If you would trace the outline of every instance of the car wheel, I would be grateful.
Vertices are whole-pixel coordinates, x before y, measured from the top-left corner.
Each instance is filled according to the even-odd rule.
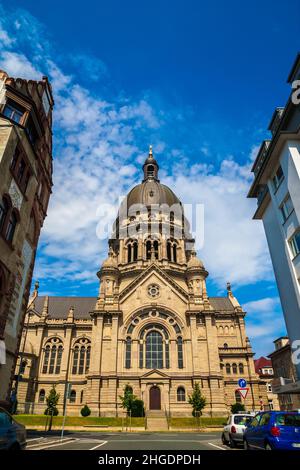
[[[222,437],[221,439],[224,446],[225,445],[227,444],[227,441],[223,432]]]
[[[267,442],[266,442],[264,447],[266,451],[267,450],[272,450],[272,449],[271,445]]]
[[[245,451],[246,450],[250,450],[250,447],[247,440],[245,438],[243,442],[244,446]]]
[[[9,448],[9,450],[14,451],[20,451],[21,449],[20,445],[18,445],[20,444],[16,442],[12,444]]]
[[[235,448],[236,446],[236,442],[231,438],[233,437],[229,436],[229,444],[230,448]]]

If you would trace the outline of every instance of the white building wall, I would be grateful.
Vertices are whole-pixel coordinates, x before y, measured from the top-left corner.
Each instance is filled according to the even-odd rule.
[[[300,253],[294,259],[291,252],[288,241],[290,238],[300,226],[300,143],[296,141],[287,141],[281,152],[278,165],[281,165],[284,175],[284,179],[277,190],[274,191],[272,180],[269,180],[268,185],[271,196],[271,201],[263,216],[263,221],[270,252],[283,310],[288,334],[292,343],[295,340],[300,340],[300,285],[298,280],[300,277]],[[289,192],[293,204],[294,210],[284,224],[282,220],[279,207],[286,197]],[[300,364],[297,367],[298,378],[300,378]],[[278,167],[274,168],[275,172]]]

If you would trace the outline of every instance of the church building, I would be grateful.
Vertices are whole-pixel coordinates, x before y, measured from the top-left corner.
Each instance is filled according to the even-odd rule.
[[[67,390],[67,415],[79,415],[82,407],[87,403],[93,416],[117,416],[122,410],[119,396],[123,394],[125,385],[129,384],[136,396],[144,401],[146,412],[157,409],[175,416],[191,416],[191,405],[187,402],[194,385],[198,381],[207,404],[202,414],[210,416],[225,416],[233,403],[242,399],[237,391],[239,378],[247,379],[249,390],[245,402],[247,409],[259,409],[267,403],[266,387],[255,371],[252,349],[245,328],[245,313],[228,285],[226,297],[210,297],[206,287],[207,272],[202,262],[196,255],[190,229],[180,201],[170,188],[160,182],[158,177],[159,167],[151,148],[143,167],[143,181],[131,190],[122,203],[109,242],[108,258],[104,261],[98,273],[100,287],[97,297],[61,297],[39,296],[37,286],[29,302],[23,335],[24,353],[19,361],[22,375],[18,392],[19,407],[28,412],[44,413],[46,396],[54,383],[60,396],[59,411],[62,412],[63,400]]]

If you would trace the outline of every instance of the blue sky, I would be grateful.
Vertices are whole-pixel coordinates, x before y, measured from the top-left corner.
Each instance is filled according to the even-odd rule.
[[[160,177],[187,203],[203,203],[205,208],[205,240],[203,248],[198,252],[210,273],[208,287],[210,295],[225,295],[226,281],[231,281],[234,293],[247,311],[248,332],[257,354],[266,354],[272,351],[274,339],[285,332],[269,255],[261,222],[251,221],[256,202],[245,198],[252,179],[250,168],[261,140],[268,137],[267,127],[274,108],[285,104],[290,91],[286,79],[299,47],[299,1],[253,1],[246,5],[236,1],[201,2],[197,1],[89,1],[78,3],[53,0],[49,6],[29,0],[25,2],[11,1],[9,9],[0,3],[0,67],[14,75],[36,79],[47,73],[52,82],[56,104],[54,118],[54,188],[38,251],[34,278],[40,280],[40,292],[52,295],[97,295],[98,285],[95,274],[106,254],[108,244],[96,237],[97,208],[106,203],[114,203],[141,179],[140,166],[151,143],[161,168]]]

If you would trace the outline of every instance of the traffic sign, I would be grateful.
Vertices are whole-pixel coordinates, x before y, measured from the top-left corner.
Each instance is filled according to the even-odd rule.
[[[238,388],[237,390],[242,398],[245,399],[246,399],[247,393],[248,395],[249,388]]]
[[[238,384],[240,388],[246,388],[247,384],[247,381],[244,379],[242,378],[238,380]]]

